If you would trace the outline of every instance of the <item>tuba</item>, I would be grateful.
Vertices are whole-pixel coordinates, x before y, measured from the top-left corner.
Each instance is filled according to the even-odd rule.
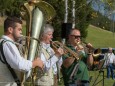
[[[37,46],[38,47],[40,43],[36,40],[39,40],[39,36],[42,29],[43,24],[48,21],[49,21],[54,17],[56,13],[54,9],[51,5],[44,1],[40,0],[29,0],[29,1],[25,3],[20,7],[21,11],[22,18],[26,20],[26,37],[29,37],[27,38],[26,39],[26,45],[25,50],[24,54],[25,52],[25,56],[28,60],[32,61],[34,60],[36,55],[38,55],[37,48],[38,50]],[[24,82],[32,77],[32,70],[29,70],[31,71],[25,73],[23,78],[23,82]],[[38,51],[40,51],[39,49]]]

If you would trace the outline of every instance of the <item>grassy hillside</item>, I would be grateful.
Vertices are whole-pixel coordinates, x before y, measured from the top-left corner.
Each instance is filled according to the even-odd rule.
[[[93,43],[91,44],[96,48],[109,47],[114,47],[115,49],[115,33],[113,33],[109,31],[103,30],[94,26],[90,25],[88,28],[88,35],[86,39],[86,43],[87,42]]]

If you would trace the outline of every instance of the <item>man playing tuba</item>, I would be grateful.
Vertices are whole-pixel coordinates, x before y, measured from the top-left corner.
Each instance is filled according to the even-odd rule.
[[[20,37],[22,33],[22,22],[19,18],[15,17],[7,17],[5,21],[4,22],[4,35],[1,37],[0,42],[0,86],[21,86],[20,77],[20,71],[28,71],[37,66],[41,68],[43,68],[43,62],[38,58],[32,61],[24,59],[25,58],[21,56],[18,49],[16,45],[16,42]]]
[[[21,13],[23,18],[26,19],[26,35],[28,38],[26,40],[26,51],[29,51],[26,53],[28,58],[27,59],[31,61],[34,61],[32,60],[36,58],[33,58],[42,50],[38,49],[39,44],[40,46],[39,39],[40,33],[42,30],[42,26],[43,28],[44,22],[45,24],[47,20],[48,21],[52,19],[53,16],[54,18],[55,12],[55,11],[53,7],[51,5],[44,1],[40,0],[29,0],[28,2],[24,3],[21,7],[22,12]],[[30,78],[34,79],[33,78],[34,76],[32,74],[33,71],[31,69],[30,71],[25,73],[25,77],[24,75],[26,81],[27,81],[29,80],[31,83]]]

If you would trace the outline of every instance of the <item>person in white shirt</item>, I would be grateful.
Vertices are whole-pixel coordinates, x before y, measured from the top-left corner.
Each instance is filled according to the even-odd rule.
[[[107,70],[107,77],[109,80],[110,77],[110,75],[111,73],[112,79],[115,79],[114,72],[115,67],[114,66],[115,56],[112,51],[112,48],[110,46],[108,49],[108,53],[107,53],[104,55],[105,63]]]
[[[53,86],[53,85],[56,86],[56,84],[54,85],[54,75],[57,75],[57,65],[56,65],[57,63],[59,67],[60,65],[61,67],[62,61],[61,55],[63,54],[63,49],[61,48],[57,49],[59,50],[54,51],[51,47],[51,43],[53,36],[54,29],[53,28],[50,24],[46,24],[43,28],[43,30],[42,30],[40,38],[41,42],[41,52],[40,57],[44,64],[44,69],[41,73],[41,76],[39,72],[38,74],[38,80],[36,80],[36,85],[39,86]]]
[[[5,57],[7,63],[11,66],[10,67],[17,71],[16,73],[19,72],[24,71],[26,72],[33,68],[35,68],[37,66],[41,68],[43,68],[43,61],[39,58],[38,58],[33,61],[31,61],[24,59],[25,58],[21,56],[17,47],[15,44],[15,43],[20,37],[22,33],[22,22],[19,18],[15,17],[7,17],[5,21],[4,22],[4,35],[1,37],[0,42],[1,44],[4,40],[4,43],[2,45],[3,49],[3,54],[1,53],[1,49],[0,52],[0,86],[17,86],[17,84],[16,84],[12,75],[8,69],[7,65],[5,65],[7,64],[2,62],[5,62],[2,56],[3,56],[4,53],[4,57]],[[21,78],[19,74],[18,77],[19,78]]]

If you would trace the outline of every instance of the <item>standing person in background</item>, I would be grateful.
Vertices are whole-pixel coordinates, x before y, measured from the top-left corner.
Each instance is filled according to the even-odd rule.
[[[54,29],[53,28],[50,24],[46,24],[43,28],[42,32],[41,33],[40,39],[41,43],[41,52],[40,57],[44,64],[44,66],[43,71],[38,73],[38,80],[36,80],[36,86],[57,86],[56,82],[55,84],[54,81],[54,76],[57,76],[57,67],[56,63],[61,66],[62,62],[62,58],[61,57],[63,53],[63,51],[60,47],[59,49],[55,51],[52,49],[50,44],[51,44],[53,36]]]
[[[91,52],[87,53],[85,52],[83,47],[79,48],[81,47],[77,45],[80,43],[81,43],[81,35],[79,30],[77,29],[71,29],[71,30],[68,36],[68,40],[67,47],[69,48],[77,53],[78,53],[79,57],[80,57],[79,61],[78,61],[70,56],[70,58],[65,56],[63,56],[63,60],[62,71],[64,81],[64,85],[67,86],[89,86],[89,78],[87,64],[91,66],[93,62],[93,58],[91,53],[89,53]],[[92,47],[93,46],[89,43],[88,42],[87,47],[89,50],[90,51],[90,50]],[[77,64],[77,69],[75,72],[74,70],[76,66]],[[73,75],[71,74],[74,73]],[[72,64],[69,64],[70,63]]]
[[[105,53],[104,57],[105,61],[105,64],[107,68],[107,77],[109,80],[110,77],[110,75],[111,73],[112,79],[115,79],[114,71],[115,67],[114,63],[115,65],[115,55],[114,55],[111,47],[108,48],[108,53]]]
[[[0,39],[0,86],[20,86],[20,82],[16,82],[17,80],[20,80],[21,77],[20,77],[20,75],[18,75],[19,73],[18,73],[19,71],[28,71],[31,70],[32,68],[35,68],[37,66],[41,68],[43,68],[43,62],[38,58],[33,61],[29,61],[29,60],[24,59],[24,57],[22,57],[20,54],[18,48],[16,47],[15,43],[21,37],[21,34],[22,34],[22,21],[18,18],[17,17],[7,17],[6,20],[4,21],[4,35],[1,37],[1,39]],[[15,72],[13,72],[13,74],[11,74],[14,69],[16,71],[16,74],[14,74]],[[15,77],[15,79],[14,79],[14,76],[17,76],[17,77]],[[10,71],[12,72],[10,73]],[[17,85],[16,83],[18,83]],[[11,70],[12,69],[12,71]],[[16,80],[15,79],[16,79]],[[16,82],[16,83],[15,83]]]

